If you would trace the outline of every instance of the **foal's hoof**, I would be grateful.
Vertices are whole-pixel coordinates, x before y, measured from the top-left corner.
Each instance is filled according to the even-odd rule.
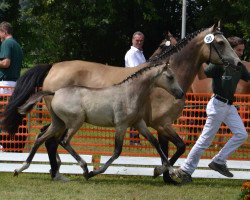
[[[16,170],[14,170],[14,174],[13,175],[14,177],[19,175],[18,171]]]
[[[159,176],[163,173],[162,171],[162,167],[161,166],[157,166],[156,168],[155,166],[153,178],[155,178]]]

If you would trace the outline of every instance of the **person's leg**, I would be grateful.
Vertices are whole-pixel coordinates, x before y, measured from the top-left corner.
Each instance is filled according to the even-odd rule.
[[[225,117],[225,113],[227,109],[227,107],[216,100],[217,99],[212,98],[209,102],[207,106],[206,113],[207,111],[207,119],[202,132],[195,144],[188,155],[184,163],[180,168],[180,169],[184,171],[190,175],[192,175],[197,166],[201,156],[203,153],[210,145],[221,124]]]
[[[248,134],[240,117],[235,107],[233,106],[231,106],[229,111],[228,112],[224,121],[225,123],[229,128],[232,132],[233,134],[232,138],[230,138],[223,148],[222,148],[218,154],[214,156],[213,161],[219,164],[226,164],[226,161],[229,156],[240,146],[241,146],[248,137]]]

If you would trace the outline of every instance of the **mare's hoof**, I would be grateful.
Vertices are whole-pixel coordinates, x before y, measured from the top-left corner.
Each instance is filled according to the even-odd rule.
[[[167,173],[163,173],[163,181],[167,184],[175,185],[179,185],[180,183],[174,180],[170,177],[169,172],[165,172]]]
[[[83,173],[83,177],[84,176],[86,180],[88,180],[94,176],[94,174],[92,170],[91,172],[87,173],[85,173],[87,172]]]
[[[14,175],[13,173],[14,178],[16,176],[18,176],[18,174],[19,174],[17,170],[14,170]]]
[[[182,183],[182,178],[178,176],[174,171],[173,173],[169,174],[171,179],[172,179],[172,181],[176,182],[178,184]]]
[[[155,178],[159,176],[163,173],[161,167],[162,166],[157,166],[156,168],[155,166],[153,178]]]

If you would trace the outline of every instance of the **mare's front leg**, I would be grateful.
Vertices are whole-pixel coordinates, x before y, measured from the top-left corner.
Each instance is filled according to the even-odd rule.
[[[155,127],[158,133],[158,137],[161,148],[166,156],[168,157],[168,145],[170,140],[174,145],[175,145],[177,149],[175,153],[171,158],[169,161],[172,166],[174,165],[174,164],[181,155],[185,152],[186,146],[182,139],[181,139],[172,127],[172,124],[167,124],[163,127],[162,126],[158,127]],[[170,174],[169,176],[169,171],[167,171],[163,173],[163,179],[165,183],[168,183],[177,184],[177,182],[171,179]]]
[[[154,173],[154,177],[156,177],[160,175],[166,171],[169,170],[171,177],[179,181],[180,183],[179,177],[174,173],[174,169],[173,168],[169,162],[166,156],[162,150],[158,141],[151,133],[148,129],[144,120],[142,120],[135,124],[135,129],[136,127],[138,131],[155,147],[161,158],[163,163],[163,165],[155,168]]]
[[[103,173],[105,172],[107,168],[111,165],[113,161],[119,157],[122,151],[123,143],[125,135],[127,129],[128,128],[124,126],[122,127],[116,127],[115,140],[115,148],[112,156],[111,157],[103,166],[96,170],[90,172],[88,176],[88,179],[98,174]]]

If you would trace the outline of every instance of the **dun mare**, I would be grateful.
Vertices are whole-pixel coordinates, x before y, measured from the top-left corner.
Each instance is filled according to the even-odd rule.
[[[40,134],[36,140],[34,145],[26,161],[20,169],[15,170],[16,175],[23,170],[28,168],[34,155],[41,144],[49,138],[53,136],[62,140],[61,145],[77,160],[84,171],[84,175],[86,179],[90,178],[100,173],[103,173],[114,160],[119,157],[122,151],[123,142],[126,131],[129,126],[133,126],[155,147],[163,162],[162,167],[155,168],[154,177],[158,176],[168,169],[173,177],[174,171],[167,158],[161,149],[157,139],[151,133],[147,128],[145,121],[143,120],[143,116],[145,101],[149,95],[151,89],[157,77],[161,75],[161,82],[157,82],[157,86],[163,88],[181,99],[183,97],[183,93],[177,82],[168,70],[163,72],[167,64],[151,65],[138,71],[120,83],[113,86],[101,89],[96,89],[79,86],[70,86],[59,89],[55,92],[43,91],[34,94],[24,105],[19,108],[19,113],[24,114],[30,111],[33,106],[45,96],[52,96],[50,113],[52,120],[50,125],[45,132]],[[116,132],[115,137],[115,149],[111,158],[100,169],[89,172],[86,162],[76,153],[70,145],[70,141],[74,134],[77,132],[84,122],[99,126],[115,127]],[[66,136],[63,136],[66,129],[67,131]]]
[[[31,69],[17,81],[17,84],[4,113],[3,126],[8,133],[13,134],[17,131],[18,127],[21,123],[23,116],[18,113],[18,107],[24,104],[29,97],[36,92],[36,88],[43,85],[43,90],[54,92],[60,88],[70,85],[84,85],[90,87],[106,87],[119,82],[132,73],[148,65],[152,62],[158,61],[166,59],[164,49],[161,54],[146,63],[134,68],[121,68],[104,65],[97,63],[82,61],[68,61],[57,63],[53,65],[39,65]],[[226,62],[231,65],[236,66],[240,64],[240,60],[231,47],[226,39],[216,26],[194,32],[178,42],[175,47],[180,51],[170,57],[170,66],[176,75],[182,89],[186,93],[194,79],[202,63],[209,61],[216,64],[221,64]],[[172,126],[172,122],[180,116],[184,106],[185,98],[176,101],[173,96],[163,89],[155,86],[151,91],[145,103],[146,108],[144,113],[143,118],[147,125],[155,129],[158,133],[159,142],[164,153],[168,156],[168,141],[171,141],[178,149],[169,161],[172,166],[176,161],[185,151],[185,145],[183,141],[176,133]],[[204,42],[204,37],[209,34],[215,35],[213,42],[208,44]],[[52,98],[48,96],[44,98],[49,111]],[[164,173],[164,182],[172,182],[167,173]]]

